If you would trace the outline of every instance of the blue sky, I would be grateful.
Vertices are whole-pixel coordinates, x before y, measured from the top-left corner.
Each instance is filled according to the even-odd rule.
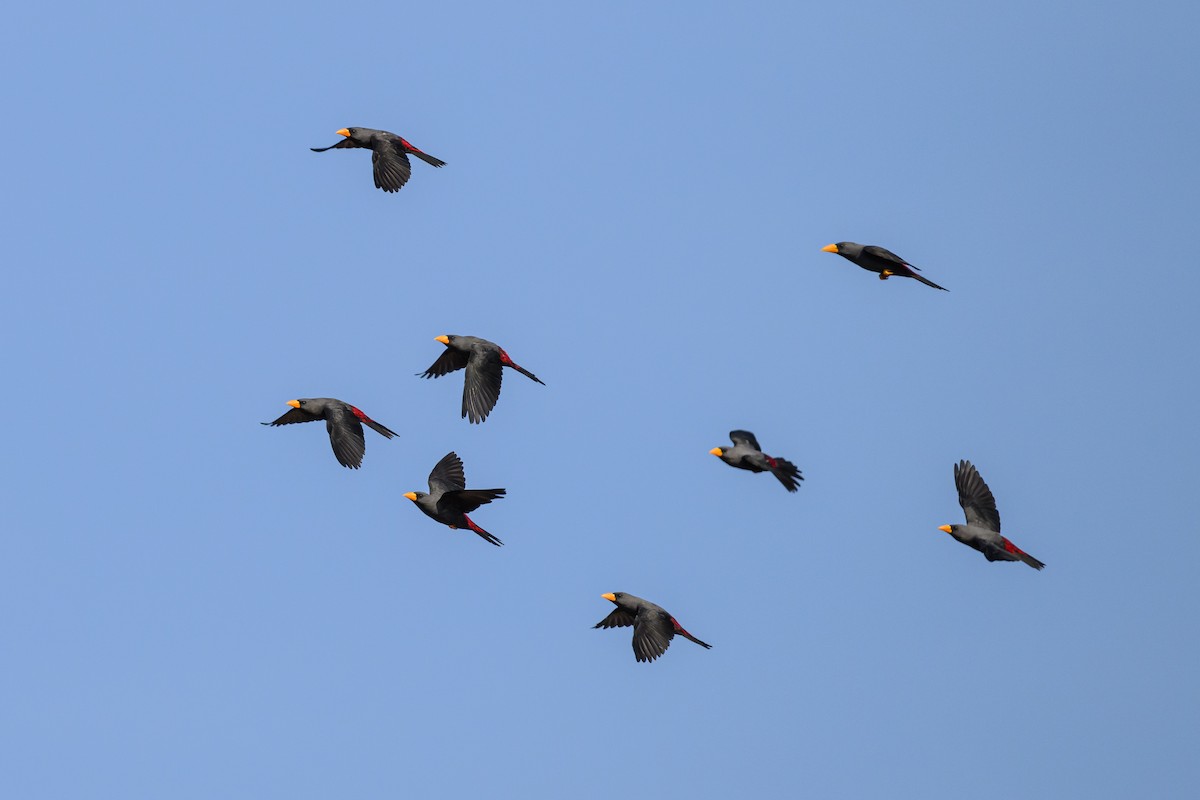
[[[9,126],[2,313],[9,404],[0,573],[3,782],[21,798],[506,797],[1177,797],[1196,784],[1196,473],[1196,153],[1195,7],[1184,3],[796,4],[260,5],[217,3],[179,7],[19,6],[1,32]],[[461,377],[421,382],[445,332],[492,338],[548,386],[509,373],[498,407],[482,427],[459,420]],[[1049,566],[994,565],[936,530],[961,520],[950,466],[971,458],[995,493],[1008,536]],[[473,517],[507,543],[501,550],[427,520],[405,498],[449,449],[463,456],[470,485],[509,490]],[[339,468],[321,426],[261,428],[302,395],[345,398],[400,434],[389,442],[369,432],[363,470]],[[393,130],[449,164],[439,171],[418,163],[397,196],[374,190],[365,151],[308,152],[351,124]],[[658,601],[713,650],[679,639],[658,663],[635,664],[627,631],[594,631],[614,590]],[[796,461],[807,479],[797,495],[707,455],[735,427],[755,431],[767,452]],[[867,273],[818,249],[840,239],[887,245],[950,292]]]

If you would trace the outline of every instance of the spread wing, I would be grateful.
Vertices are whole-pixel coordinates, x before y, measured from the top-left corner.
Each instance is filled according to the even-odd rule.
[[[467,366],[469,358],[468,353],[454,349],[448,347],[420,377],[427,378],[436,378],[463,368]]]
[[[954,468],[955,483],[959,496],[959,501],[965,513],[967,523],[980,526],[999,533],[1001,529],[1000,517],[992,493],[974,466],[968,461],[962,460]]]
[[[482,423],[496,404],[501,390],[503,367],[498,349],[488,348],[475,348],[472,353],[467,365],[463,397],[462,416],[469,417],[470,423]]]
[[[431,494],[465,490],[466,481],[462,462],[455,452],[451,451],[435,465],[428,478],[428,482]]]
[[[314,152],[324,152],[331,149],[362,148],[366,146],[355,143],[351,138],[345,138],[331,146],[323,148],[309,148]]]
[[[660,609],[650,610],[643,609],[638,614],[634,622],[633,651],[638,662],[651,662],[665,653],[674,634],[674,627],[669,614]]]
[[[487,504],[496,499],[504,497],[506,490],[502,488],[496,489],[454,490],[445,492],[442,496],[442,502],[450,504],[457,510],[465,514],[474,511],[482,505]]]
[[[411,164],[406,153],[390,143],[377,145],[373,150],[372,160],[374,171],[374,178],[376,187],[388,192],[396,192],[408,181],[411,174]]]
[[[594,626],[594,628],[614,628],[631,626],[635,624],[635,620],[634,615],[627,611],[620,608],[617,608],[606,617]]]
[[[748,431],[742,430],[734,430],[729,433],[731,441],[736,445],[745,445],[755,450],[762,450],[754,434]]]
[[[314,421],[321,418],[298,408],[292,408],[277,419],[269,423],[260,423],[264,425],[277,426]]]
[[[356,469],[360,467],[365,453],[365,438],[361,423],[355,417],[340,410],[331,414],[327,420],[327,428],[334,453],[340,464],[346,467]]]

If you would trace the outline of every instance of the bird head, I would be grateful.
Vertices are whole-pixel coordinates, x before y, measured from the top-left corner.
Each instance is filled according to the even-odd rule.
[[[614,604],[621,605],[621,600],[625,597],[625,593],[621,592],[617,592],[615,593],[608,593],[600,595],[602,598],[614,603]]]
[[[823,247],[821,251],[840,255],[852,260],[862,254],[863,250],[863,246],[853,242],[845,242],[843,241]]]
[[[300,409],[315,415],[319,415],[323,413],[325,405],[323,400],[313,399],[297,399],[288,401],[287,405],[294,407],[292,408]]]
[[[359,135],[359,129],[355,127],[339,129],[336,133],[352,140],[353,141],[358,142],[360,138]]]
[[[945,532],[945,533],[953,535],[957,530],[961,526],[947,524],[939,527],[938,530]]]
[[[404,494],[403,496],[412,501],[417,502],[428,495],[424,492],[415,492],[411,491]]]
[[[452,342],[459,337],[452,335],[440,335],[434,339],[448,347],[452,346]]]
[[[724,457],[724,450],[720,447],[715,447],[709,451],[710,454],[719,457]]]

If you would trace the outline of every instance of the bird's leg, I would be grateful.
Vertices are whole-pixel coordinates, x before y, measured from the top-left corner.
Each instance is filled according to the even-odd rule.
[[[885,269],[880,273],[879,278],[881,280],[885,280],[895,274],[895,273],[887,269]]]

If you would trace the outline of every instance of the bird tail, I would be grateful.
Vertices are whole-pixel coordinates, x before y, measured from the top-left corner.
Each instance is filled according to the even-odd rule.
[[[773,458],[772,463],[771,472],[789,492],[796,492],[798,489],[798,482],[804,479],[799,469],[791,462],[785,459],[779,458]]]
[[[369,427],[389,439],[399,435],[387,428],[387,427],[368,418],[362,421],[369,426]]]
[[[1019,558],[1026,564],[1036,570],[1040,570],[1044,568],[1045,564],[1039,560],[1022,551],[1019,555]]]
[[[536,375],[514,363],[510,365],[519,372],[527,377],[540,384],[545,385]]]
[[[949,291],[941,286],[914,272],[911,276],[924,284],[936,289],[944,291]]]
[[[352,413],[362,422],[378,433],[390,439],[398,435],[386,427],[370,418],[366,414],[356,407],[351,406]]]
[[[502,546],[502,541],[492,534],[479,526],[464,514],[463,518],[466,523],[468,528],[490,543],[496,546]]]
[[[1001,537],[1005,551],[1036,570],[1042,570],[1046,564],[1026,553],[1005,537]]]
[[[447,163],[439,159],[414,148],[408,151],[413,155],[431,165],[435,167],[441,167]]]
[[[712,645],[702,641],[692,635],[688,632],[672,617],[671,621],[674,627],[674,632],[707,649],[711,649]]]

